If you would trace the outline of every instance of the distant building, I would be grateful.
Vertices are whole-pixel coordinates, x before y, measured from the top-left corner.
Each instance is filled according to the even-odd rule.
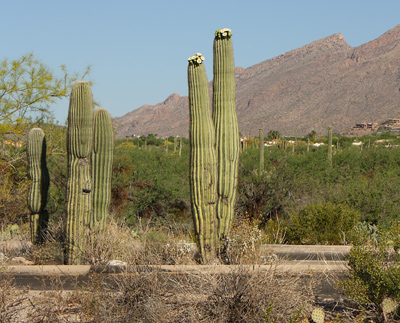
[[[367,129],[374,130],[378,128],[379,127],[378,124],[374,123],[356,123],[356,125],[352,128],[357,129]]]

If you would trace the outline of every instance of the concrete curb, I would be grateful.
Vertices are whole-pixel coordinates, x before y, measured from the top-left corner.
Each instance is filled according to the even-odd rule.
[[[228,273],[238,270],[253,271],[264,272],[274,270],[281,272],[291,272],[295,273],[310,272],[347,271],[347,262],[343,260],[345,256],[350,250],[352,246],[309,246],[279,245],[263,245],[261,249],[261,255],[267,255],[268,259],[267,264],[262,265],[169,265],[135,266],[131,268],[123,265],[119,266],[63,265],[5,265],[2,272],[14,276],[42,276],[59,275],[63,276],[78,275],[87,275],[91,273],[113,274],[125,272],[133,272],[137,273],[155,271],[170,273]]]
[[[5,266],[3,273],[13,276],[31,276],[35,277],[40,276],[85,276],[91,273],[105,274],[134,273],[156,272],[165,273],[189,273],[226,274],[236,272],[269,272],[273,271],[281,273],[287,272],[296,273],[326,272],[337,271],[343,272],[348,270],[347,262],[343,261],[302,260],[298,261],[286,261],[278,262],[267,265],[158,265],[136,266],[131,268],[110,266],[95,267],[88,265],[69,265],[57,266],[51,265],[33,266]]]
[[[281,259],[300,260],[316,260],[320,259],[331,260],[344,260],[346,255],[349,253],[352,246],[348,245],[263,245],[261,248],[261,253],[265,253],[269,254],[274,255]]]

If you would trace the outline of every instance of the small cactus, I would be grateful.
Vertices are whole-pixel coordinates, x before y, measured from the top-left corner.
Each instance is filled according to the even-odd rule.
[[[39,242],[41,231],[46,227],[48,220],[48,214],[44,209],[46,205],[49,185],[49,174],[46,162],[46,141],[44,133],[41,128],[34,128],[29,131],[27,139],[27,156],[29,168],[28,171],[28,175],[32,182],[28,197],[28,207],[31,212],[31,239],[32,243]]]
[[[396,310],[399,304],[398,303],[394,298],[384,298],[381,305],[382,311],[386,322],[387,320],[387,314],[391,313]]]
[[[319,308],[315,308],[312,312],[311,316],[312,320],[316,323],[324,323],[325,315],[323,309]]]

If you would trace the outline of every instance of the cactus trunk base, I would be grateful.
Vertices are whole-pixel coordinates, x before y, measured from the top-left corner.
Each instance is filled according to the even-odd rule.
[[[91,193],[90,176],[90,166],[85,158],[76,158],[71,161],[70,170],[74,180],[69,184],[68,203],[67,235],[68,239],[66,263],[70,265],[74,264],[75,265],[81,264],[82,260],[81,259],[85,249],[86,239],[85,233],[92,219],[91,206],[92,201],[90,191]]]

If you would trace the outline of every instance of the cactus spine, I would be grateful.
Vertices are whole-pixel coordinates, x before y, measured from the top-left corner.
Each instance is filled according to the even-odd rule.
[[[94,135],[92,157],[92,173],[93,195],[93,215],[89,225],[93,228],[95,223],[100,224],[100,228],[105,228],[105,226],[111,200],[111,188],[112,168],[114,145],[114,135],[111,117],[106,109],[101,108],[94,111],[94,122],[93,133]]]
[[[332,165],[332,127],[329,127],[328,130],[328,161],[331,167]]]
[[[46,205],[49,185],[49,174],[46,162],[46,141],[44,133],[41,128],[34,128],[29,131],[27,139],[27,158],[29,167],[28,171],[28,175],[32,182],[28,196],[28,207],[31,213],[30,219],[31,229],[31,239],[32,243],[40,242],[41,236],[41,230],[46,227],[48,220],[48,213],[44,210]]]
[[[92,94],[89,84],[83,81],[79,81],[74,84],[71,92],[68,116],[68,131],[67,144],[69,175],[68,184],[67,199],[68,203],[67,208],[68,215],[67,222],[67,233],[66,264],[80,264],[81,258],[79,253],[84,250],[85,240],[85,231],[88,227],[90,222],[92,210],[91,176],[90,163],[90,159],[92,151],[93,131],[93,107]]]
[[[259,174],[261,177],[264,171],[264,142],[263,129],[259,129]]]
[[[215,257],[217,236],[216,225],[216,215],[215,210],[217,197],[216,190],[217,169],[215,151],[215,131],[210,112],[209,103],[209,94],[206,74],[203,62],[204,57],[199,53],[189,58],[188,71],[189,107],[190,121],[189,130],[190,152],[190,189],[192,213],[197,241],[199,247],[202,264],[210,261]]]
[[[235,84],[233,48],[231,37],[233,35],[229,29],[225,28],[216,31],[213,46],[213,119],[215,127],[216,139],[216,147],[218,170],[218,182],[217,189],[218,194],[217,207],[218,233],[220,238],[226,237],[229,231],[232,221],[234,213],[234,207],[236,200],[236,192],[238,176],[238,170],[239,148],[240,142],[235,101]]]

